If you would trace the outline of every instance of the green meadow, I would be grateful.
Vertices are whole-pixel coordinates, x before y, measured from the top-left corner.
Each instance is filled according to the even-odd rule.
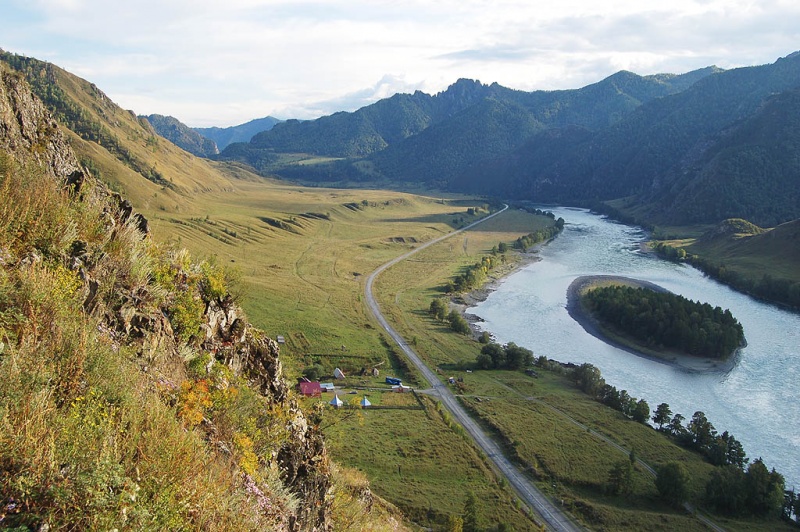
[[[333,368],[340,367],[348,376],[344,385],[358,392],[341,396],[344,401],[357,401],[366,393],[375,406],[392,406],[409,398],[389,392],[383,376],[391,374],[418,388],[421,383],[369,315],[362,298],[366,276],[380,265],[428,241],[474,221],[487,212],[481,200],[369,190],[308,188],[272,182],[232,180],[230,190],[195,196],[191,213],[147,211],[156,238],[183,246],[199,256],[211,256],[238,277],[239,297],[252,322],[273,337],[284,336],[283,361],[290,379],[317,365],[321,380],[332,380]],[[511,209],[484,224],[428,248],[384,272],[376,281],[376,293],[385,315],[431,367],[438,368],[442,379],[461,377],[454,391],[547,495],[560,502],[587,527],[608,530],[704,529],[705,524],[659,500],[652,475],[637,464],[629,494],[612,496],[607,488],[610,470],[632,452],[653,468],[670,461],[682,462],[691,471],[691,499],[699,501],[712,468],[700,456],[679,447],[648,426],[638,424],[587,397],[554,365],[533,378],[516,371],[470,371],[482,345],[474,338],[453,332],[447,323],[432,318],[427,311],[433,298],[442,298],[457,309],[464,300],[444,293],[447,282],[504,243],[510,248],[488,273],[489,280],[498,279],[536,256],[510,250],[515,239],[554,222],[549,218]],[[335,461],[366,476],[374,492],[394,504],[416,525],[445,529],[452,518],[462,516],[468,495],[474,493],[482,525],[491,531],[504,524],[518,530],[537,528],[536,522],[527,517],[510,488],[496,476],[486,460],[432,397],[419,394],[425,408],[332,409],[326,404],[333,396],[328,392],[320,399],[303,400],[309,411],[322,412],[319,423]],[[781,522],[724,521],[729,530],[781,529]]]

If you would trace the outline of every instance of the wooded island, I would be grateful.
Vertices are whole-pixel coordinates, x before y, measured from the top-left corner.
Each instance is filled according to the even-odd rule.
[[[615,285],[594,288],[580,293],[581,303],[604,328],[608,328],[650,349],[676,351],[695,356],[722,359],[727,358],[744,343],[744,335],[742,327],[729,310],[690,300],[682,296],[666,292],[657,292],[646,288]]]

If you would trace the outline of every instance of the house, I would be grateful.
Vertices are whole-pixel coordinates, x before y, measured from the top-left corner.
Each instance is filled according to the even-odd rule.
[[[331,405],[335,408],[340,408],[344,404],[342,400],[337,396],[339,395],[335,395],[334,398],[328,403]]]
[[[338,379],[345,379],[345,375],[341,369],[339,368],[335,368],[334,373],[333,373],[335,378]]]
[[[310,397],[321,397],[322,390],[319,382],[300,382],[298,385],[298,389],[303,396]]]
[[[330,392],[335,390],[335,385],[331,382],[327,383],[320,383],[320,386],[323,392]]]

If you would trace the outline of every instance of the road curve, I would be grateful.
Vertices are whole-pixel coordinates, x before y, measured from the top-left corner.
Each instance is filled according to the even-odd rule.
[[[509,207],[505,205],[503,209],[465,227],[432,240],[384,264],[371,273],[367,279],[365,287],[365,295],[368,308],[383,328],[428,381],[444,405],[484,452],[523,500],[540,515],[549,529],[557,531],[581,531],[556,505],[540,492],[528,478],[505,457],[497,443],[488,436],[468,414],[448,388],[444,385],[401,336],[388,322],[381,312],[373,293],[373,285],[375,280],[382,272],[401,261],[426,248],[471,228],[505,211]]]

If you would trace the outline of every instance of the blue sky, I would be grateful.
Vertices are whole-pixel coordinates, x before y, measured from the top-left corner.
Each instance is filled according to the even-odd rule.
[[[713,64],[725,68],[770,63],[800,48],[800,3],[795,0],[634,0],[487,1],[483,0],[321,0],[315,1],[233,0],[2,0],[0,46],[5,50],[50,61],[96,84],[116,103],[139,114],[171,114],[190,126],[228,126],[269,115],[281,118],[312,118],[341,110],[352,110],[398,92],[439,92],[461,77],[523,90],[579,88],[625,68],[642,75],[663,72],[681,73]]]

